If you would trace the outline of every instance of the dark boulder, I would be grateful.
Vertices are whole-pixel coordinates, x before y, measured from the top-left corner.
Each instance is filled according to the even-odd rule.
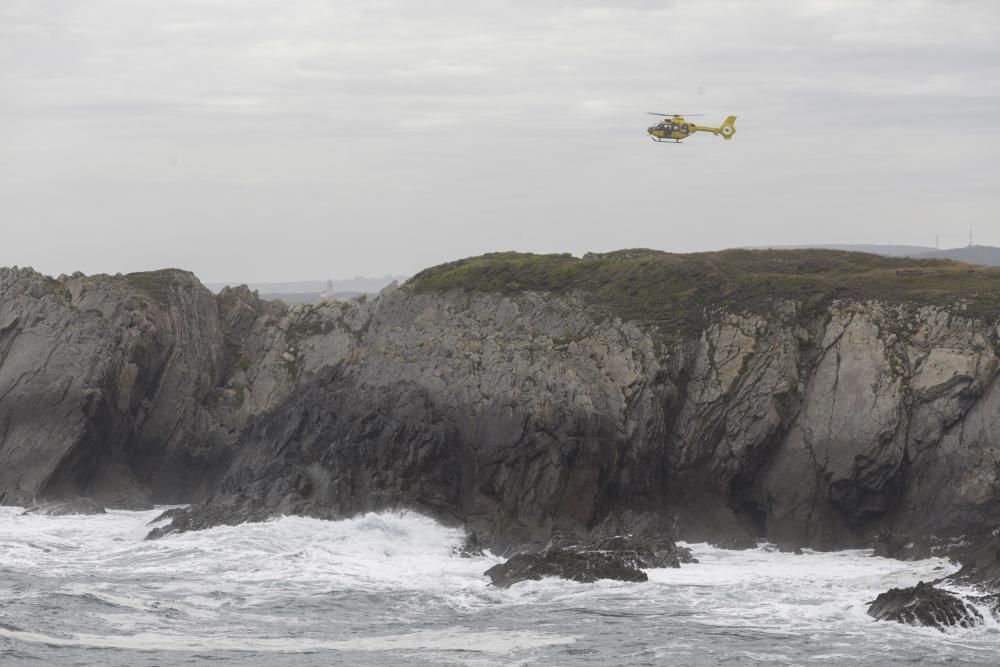
[[[967,603],[952,593],[936,588],[932,584],[920,582],[914,587],[899,589],[895,588],[879,595],[871,604],[867,613],[878,620],[889,620],[912,625],[921,625],[940,628],[957,627],[969,628],[983,623],[983,616],[976,607]]]
[[[504,588],[518,582],[552,576],[585,583],[589,583],[602,579],[614,579],[623,581],[642,582],[648,579],[642,568],[679,568],[681,563],[697,562],[687,548],[678,546],[668,540],[638,541],[632,535],[606,537],[584,545],[560,546],[558,536],[541,552],[514,555],[507,562],[494,566],[485,572],[495,586]]]
[[[494,566],[485,572],[495,586],[505,588],[525,580],[539,580],[545,577],[559,577],[583,583],[590,583],[602,579],[612,579],[634,582],[647,582],[648,576],[637,567],[632,559],[620,553],[593,551],[577,551],[557,548],[542,554],[517,554],[504,563]]]
[[[67,515],[93,515],[106,513],[105,507],[89,498],[78,497],[69,499],[40,503],[25,510],[24,515],[62,516]]]

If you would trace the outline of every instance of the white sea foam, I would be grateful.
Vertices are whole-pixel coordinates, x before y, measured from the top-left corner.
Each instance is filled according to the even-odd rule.
[[[246,638],[204,637],[163,633],[139,633],[117,636],[78,634],[66,638],[35,632],[11,630],[0,627],[0,637],[61,647],[127,649],[145,651],[207,651],[301,653],[319,651],[462,651],[504,654],[517,650],[572,644],[575,638],[537,632],[477,630],[459,627],[434,631],[421,631],[397,635],[380,635],[347,640],[315,640],[296,638]]]
[[[502,591],[492,587],[482,572],[501,559],[490,556],[463,559],[454,553],[464,534],[411,512],[370,514],[334,523],[296,517],[143,540],[157,511],[62,517],[22,516],[16,508],[0,508],[0,645],[47,651],[141,650],[177,654],[239,651],[251,654],[387,652],[389,662],[429,654],[428,662],[482,655],[488,662],[531,659],[544,663],[620,664],[664,661],[707,665],[722,659],[786,663],[915,660],[1000,661],[1000,636],[995,618],[979,628],[946,632],[874,621],[866,613],[867,603],[885,589],[938,579],[956,568],[940,558],[910,563],[874,557],[866,550],[790,555],[766,546],[743,552],[690,544],[701,563],[676,569],[649,570],[649,583],[599,582],[590,586],[554,579],[524,582]],[[959,588],[955,591],[967,597],[975,591]]]

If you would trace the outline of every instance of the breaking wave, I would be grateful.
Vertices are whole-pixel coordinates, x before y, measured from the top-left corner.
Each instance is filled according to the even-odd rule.
[[[1000,628],[992,617],[980,628],[947,632],[872,621],[865,604],[885,589],[938,578],[956,569],[939,558],[910,563],[872,557],[866,550],[790,555],[765,547],[739,552],[691,544],[701,564],[649,572],[648,583],[599,582],[589,586],[555,579],[522,583],[504,591],[491,587],[482,573],[499,559],[489,555],[464,559],[455,553],[465,534],[411,512],[369,514],[335,522],[295,517],[143,540],[157,511],[67,517],[23,516],[16,507],[0,511],[0,656],[60,665],[87,662],[126,665],[155,658],[156,664],[179,664],[208,658],[234,664],[508,664],[512,661],[557,664],[716,663],[723,660],[786,663],[1000,662]]]

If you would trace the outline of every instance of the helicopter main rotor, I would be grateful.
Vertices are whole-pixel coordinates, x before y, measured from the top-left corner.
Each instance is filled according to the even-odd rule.
[[[649,115],[652,115],[664,117],[682,118],[683,117],[694,117],[707,115],[702,113],[690,114],[667,114],[655,112],[645,112]]]

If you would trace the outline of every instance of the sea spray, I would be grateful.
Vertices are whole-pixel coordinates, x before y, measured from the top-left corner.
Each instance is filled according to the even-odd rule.
[[[465,533],[411,512],[368,514],[337,522],[294,517],[142,540],[157,511],[62,517],[20,516],[20,509],[0,507],[0,652],[48,663],[95,662],[124,665],[150,660],[167,666],[210,657],[233,664],[504,664],[521,661],[549,664],[713,663],[725,658],[766,663],[940,661],[996,662],[1000,657],[1000,640],[993,617],[981,628],[948,632],[873,621],[865,612],[866,603],[887,588],[949,575],[956,566],[938,558],[910,563],[874,557],[867,551],[791,554],[766,546],[744,551],[721,550],[701,544],[690,545],[701,563],[648,571],[650,581],[640,584],[606,581],[586,585],[554,579],[521,583],[503,591],[491,587],[482,572],[501,560],[491,555],[463,559],[454,553]]]

